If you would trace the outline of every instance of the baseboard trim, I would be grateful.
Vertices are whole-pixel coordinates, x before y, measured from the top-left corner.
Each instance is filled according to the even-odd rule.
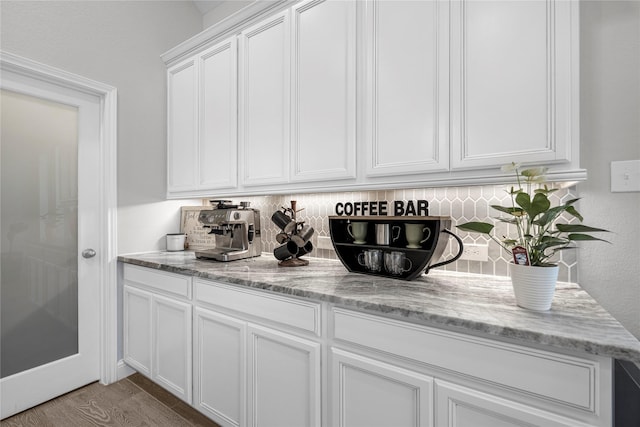
[[[117,366],[117,379],[118,381],[123,379],[131,375],[136,372],[136,371],[125,363],[124,360],[119,360]]]

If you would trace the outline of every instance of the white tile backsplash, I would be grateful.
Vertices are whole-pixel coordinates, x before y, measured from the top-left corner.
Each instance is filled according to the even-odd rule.
[[[508,276],[508,265],[510,258],[497,244],[480,235],[458,231],[454,225],[470,221],[488,221],[499,215],[490,205],[509,203],[510,199],[505,186],[475,186],[471,187],[421,188],[416,189],[356,192],[278,195],[270,196],[244,197],[233,202],[250,201],[252,208],[260,209],[263,245],[263,252],[272,252],[276,245],[275,236],[279,231],[270,218],[274,212],[284,206],[289,207],[292,200],[296,200],[298,209],[305,208],[298,215],[298,220],[302,220],[311,225],[316,232],[312,240],[317,247],[317,236],[329,236],[328,216],[335,215],[335,203],[340,202],[365,201],[379,201],[386,200],[391,207],[394,200],[427,200],[429,204],[429,214],[436,216],[452,216],[452,231],[460,236],[465,243],[489,243],[489,260],[485,262],[459,260],[444,267],[445,270],[504,276]],[[562,251],[557,261],[560,266],[559,280],[573,282],[577,281],[577,258],[575,250]],[[576,187],[560,189],[549,196],[553,206],[576,196]],[[318,258],[337,259],[334,250],[314,249],[311,255]],[[443,258],[451,258],[457,251],[457,244],[451,239]],[[512,232],[506,224],[496,221],[497,236]],[[208,201],[204,199],[203,204],[208,205]]]

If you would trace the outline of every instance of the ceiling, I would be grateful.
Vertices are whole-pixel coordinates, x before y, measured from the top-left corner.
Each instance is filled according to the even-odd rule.
[[[198,9],[203,15],[207,13],[217,7],[223,3],[224,3],[224,0],[192,0],[195,5]]]

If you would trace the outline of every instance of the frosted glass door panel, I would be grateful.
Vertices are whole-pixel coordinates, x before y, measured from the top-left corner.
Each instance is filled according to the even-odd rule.
[[[0,361],[2,378],[78,353],[78,276],[77,269],[78,235],[78,112],[77,108],[6,90],[1,90],[1,212],[0,235],[1,265],[0,269],[1,329]]]

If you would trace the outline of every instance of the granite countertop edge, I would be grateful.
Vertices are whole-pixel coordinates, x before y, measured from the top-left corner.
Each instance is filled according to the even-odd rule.
[[[118,261],[129,264],[233,284],[311,300],[327,302],[350,308],[372,312],[429,326],[444,328],[464,333],[470,333],[488,338],[495,337],[503,338],[516,343],[546,346],[563,350],[575,351],[630,361],[640,365],[640,342],[605,311],[610,318],[607,323],[612,324],[609,328],[615,328],[615,334],[621,341],[615,342],[607,338],[584,337],[555,331],[544,331],[536,327],[505,325],[498,322],[440,313],[436,310],[416,309],[380,302],[372,302],[354,295],[338,295],[328,292],[324,292],[322,288],[315,290],[308,287],[300,289],[290,285],[270,282],[269,277],[245,278],[246,272],[239,274],[232,272],[204,270],[193,265],[154,260],[154,253],[161,258],[167,252],[155,252],[151,253],[129,254],[118,256]],[[586,293],[575,284],[559,284],[559,291]],[[344,277],[354,276],[353,282],[371,280],[371,276],[347,272],[345,268]],[[515,307],[516,311],[521,309],[524,317],[546,316],[545,312],[539,313]],[[305,278],[304,269],[295,269],[295,278]],[[439,273],[439,277],[447,277],[451,275],[455,281],[456,273]],[[402,281],[394,280],[394,282],[411,283]],[[600,310],[604,310],[594,302]],[[607,332],[603,336],[611,336]]]

